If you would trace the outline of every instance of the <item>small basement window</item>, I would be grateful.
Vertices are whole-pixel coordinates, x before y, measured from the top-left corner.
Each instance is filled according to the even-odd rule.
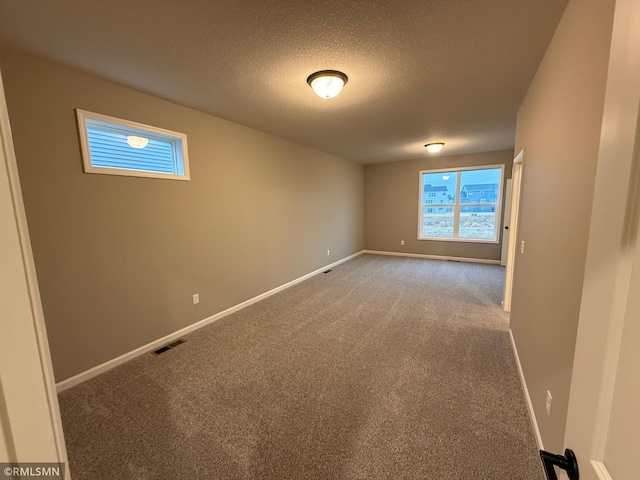
[[[186,135],[176,132],[108,116],[77,109],[77,115],[84,169],[85,173],[91,173],[184,180],[190,180],[189,172]]]

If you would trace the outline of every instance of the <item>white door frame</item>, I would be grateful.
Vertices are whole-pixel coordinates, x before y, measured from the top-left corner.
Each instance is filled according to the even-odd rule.
[[[513,187],[513,179],[507,179],[506,182],[504,206],[504,214],[505,218],[502,235],[501,265],[506,267],[507,261],[510,236],[510,232],[509,228],[511,215],[511,207]]]
[[[57,462],[66,464],[66,478],[70,478],[66,451],[55,386],[53,371],[23,202],[2,79],[0,74],[0,262],[0,317],[2,321],[2,333],[0,340],[0,461],[19,462]]]
[[[612,480],[606,464],[605,451],[619,356],[628,299],[638,292],[629,292],[634,256],[639,255],[638,226],[638,212],[640,173],[640,123],[638,119],[640,108],[640,3],[636,0],[617,0],[616,5],[596,177],[583,289],[578,328],[565,436],[565,446],[576,451],[582,480]]]
[[[506,312],[510,312],[511,306],[514,273],[515,269],[516,254],[518,234],[518,224],[519,220],[522,179],[524,163],[524,150],[521,150],[514,159],[512,181],[511,213],[509,224],[509,242],[506,266],[504,291],[503,300],[503,308]]]

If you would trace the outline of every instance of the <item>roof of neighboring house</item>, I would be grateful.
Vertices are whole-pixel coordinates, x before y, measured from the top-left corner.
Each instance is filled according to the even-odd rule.
[[[430,184],[425,184],[424,187],[424,192],[448,192],[448,187],[446,186],[434,186]]]
[[[498,184],[496,183],[489,183],[485,184],[471,184],[463,186],[463,189],[465,189],[468,191],[472,191],[493,190],[497,190],[498,188]]]

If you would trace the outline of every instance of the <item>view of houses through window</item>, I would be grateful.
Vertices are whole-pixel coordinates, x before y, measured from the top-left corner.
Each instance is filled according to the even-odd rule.
[[[503,166],[493,166],[489,168],[468,168],[457,170],[420,171],[420,196],[419,239],[429,239],[498,242],[500,202]]]

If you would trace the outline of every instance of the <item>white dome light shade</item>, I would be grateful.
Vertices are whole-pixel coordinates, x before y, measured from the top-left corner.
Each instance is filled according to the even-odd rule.
[[[141,149],[146,147],[149,141],[149,139],[143,137],[133,136],[127,136],[127,141],[128,145],[132,147],[132,148]]]
[[[428,152],[432,153],[436,153],[441,151],[445,143],[439,142],[436,143],[430,143],[425,145],[426,148]]]
[[[307,78],[307,82],[318,96],[324,98],[332,98],[338,95],[348,80],[348,77],[342,72],[331,70],[326,70],[314,73]]]

